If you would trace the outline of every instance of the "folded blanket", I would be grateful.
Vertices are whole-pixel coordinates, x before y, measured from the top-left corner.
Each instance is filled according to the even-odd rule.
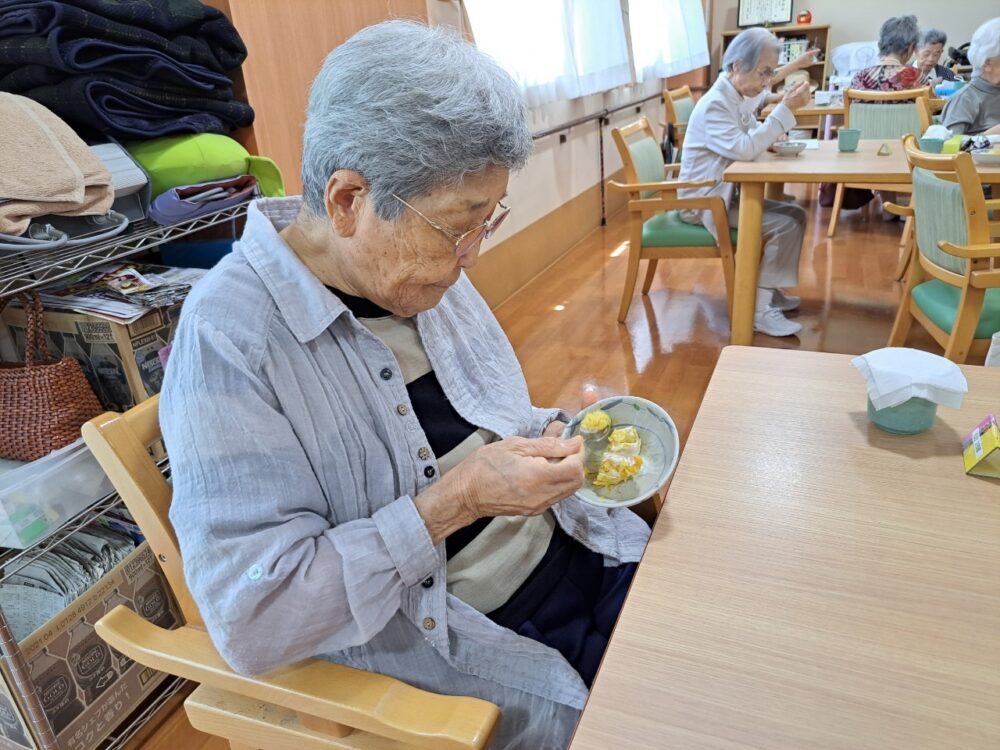
[[[89,75],[71,77],[59,83],[30,89],[23,94],[47,107],[74,125],[89,127],[118,138],[151,138],[171,134],[208,132],[227,133],[236,128],[248,126],[253,122],[253,109],[240,101],[223,101],[207,97],[174,93],[158,87],[133,84],[111,77]]]
[[[17,93],[42,85],[57,83],[70,75],[97,73],[136,82],[149,82],[190,92],[195,90],[213,98],[232,98],[231,80],[228,76],[196,63],[183,62],[158,49],[96,38],[80,36],[81,30],[58,26],[43,36],[0,37],[0,58],[5,64],[0,70],[0,90]]]
[[[75,0],[71,3],[48,0],[8,0],[0,5],[0,38],[32,36],[46,36],[56,27],[72,28],[82,37],[157,50],[182,63],[195,63],[220,73],[237,68],[246,57],[246,48],[232,24],[221,11],[204,5],[196,0]]]
[[[104,165],[66,124],[46,108],[27,98],[0,92],[0,133],[4,133],[3,168],[0,173],[0,233],[20,235],[26,231],[32,218],[46,214],[85,215],[100,215],[110,209],[114,196],[111,174]]]

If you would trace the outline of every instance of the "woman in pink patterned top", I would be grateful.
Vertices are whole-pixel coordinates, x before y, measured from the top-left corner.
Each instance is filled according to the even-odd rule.
[[[916,17],[911,15],[890,18],[881,25],[878,47],[881,58],[877,64],[856,73],[852,79],[851,88],[876,91],[898,91],[917,88],[926,84],[926,75],[908,63],[914,58],[920,35]]]

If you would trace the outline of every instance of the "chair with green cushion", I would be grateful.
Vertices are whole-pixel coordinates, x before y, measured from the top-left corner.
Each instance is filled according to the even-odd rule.
[[[1000,330],[1000,242],[990,242],[989,211],[1000,208],[1000,199],[986,200],[978,173],[970,154],[934,155],[921,152],[914,136],[905,136],[904,147],[913,178],[912,212],[915,221],[916,261],[912,264],[888,346],[903,346],[913,320],[917,320],[943,348],[948,359],[962,364],[969,355],[986,355],[992,335]]]
[[[845,113],[843,126],[861,130],[861,138],[865,140],[882,140],[898,142],[903,136],[910,134],[920,137],[931,124],[928,102],[929,87],[889,92],[848,89],[844,94]],[[908,186],[867,183],[849,184],[839,183],[837,187],[827,234],[831,238],[835,236],[846,189],[853,188],[899,192],[908,192]]]
[[[721,258],[726,287],[728,304],[731,310],[735,269],[732,249],[736,239],[736,231],[729,229],[725,205],[719,196],[679,198],[676,192],[681,189],[713,186],[715,181],[665,181],[665,177],[679,170],[680,164],[665,164],[659,145],[647,118],[643,117],[626,127],[612,129],[612,135],[623,162],[626,183],[610,181],[608,186],[629,194],[630,241],[626,279],[618,317],[618,322],[624,322],[633,296],[640,260],[649,260],[642,293],[648,294],[659,259],[704,258]],[[704,226],[683,222],[679,215],[681,210],[711,210],[720,238],[718,242]]]
[[[695,101],[690,86],[686,85],[677,89],[671,90],[664,89],[663,96],[665,111],[665,118],[664,127],[672,124],[673,128],[677,159],[679,161],[687,125],[695,105]]]

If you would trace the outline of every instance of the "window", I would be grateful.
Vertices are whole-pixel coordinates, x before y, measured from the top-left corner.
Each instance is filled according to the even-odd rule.
[[[477,45],[497,60],[520,85],[529,106],[562,99],[570,99],[615,87],[630,81],[629,63],[619,0],[466,0],[466,7]]]
[[[588,95],[651,77],[665,77],[709,64],[708,44],[701,0],[503,0],[464,0],[477,45],[497,60],[519,84],[529,106]]]
[[[634,63],[637,82],[641,82],[648,77],[667,77],[708,65],[710,61],[704,13],[700,0],[628,0],[628,10]]]

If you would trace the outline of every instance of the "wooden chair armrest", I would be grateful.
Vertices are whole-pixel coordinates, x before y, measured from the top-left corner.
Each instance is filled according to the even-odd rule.
[[[986,259],[1000,257],[1000,243],[993,243],[969,245],[956,245],[946,241],[940,241],[938,244],[939,248],[954,256],[967,259]]]
[[[608,184],[613,189],[625,192],[654,191],[672,192],[678,190],[705,187],[710,187],[716,185],[717,181],[711,180],[689,181],[669,181],[649,183],[620,183],[611,179]]]
[[[679,171],[681,168],[681,163],[671,163],[664,165],[665,174],[669,175]]]
[[[236,694],[296,711],[301,715],[340,725],[419,747],[456,749],[487,747],[500,718],[497,705],[476,698],[441,695],[421,690],[387,676],[362,671],[318,659],[311,659],[258,676],[245,676],[231,670],[215,649],[207,632],[189,627],[167,630],[154,625],[126,607],[118,606],[98,621],[96,628],[99,635],[114,648],[143,665]]]
[[[906,217],[911,217],[915,215],[913,207],[908,205],[907,206],[896,204],[891,202],[883,203],[883,208],[890,213],[897,216]]]
[[[1000,210],[1000,198],[993,198],[985,201],[987,209]]]

